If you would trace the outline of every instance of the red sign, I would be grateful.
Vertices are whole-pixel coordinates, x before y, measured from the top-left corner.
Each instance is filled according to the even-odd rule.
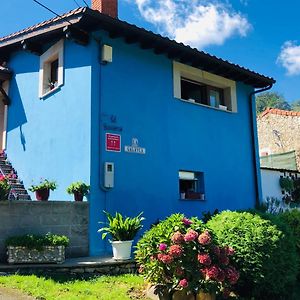
[[[121,152],[121,136],[117,134],[106,133],[106,151],[119,152]]]

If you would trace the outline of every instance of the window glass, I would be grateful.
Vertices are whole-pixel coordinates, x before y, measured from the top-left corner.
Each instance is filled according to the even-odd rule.
[[[179,185],[180,199],[200,200],[204,200],[205,196],[204,189],[204,176],[203,172],[180,171],[179,171]]]

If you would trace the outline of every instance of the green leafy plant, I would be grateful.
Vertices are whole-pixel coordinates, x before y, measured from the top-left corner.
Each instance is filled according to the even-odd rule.
[[[288,291],[294,284],[296,279],[298,263],[295,246],[295,241],[288,228],[278,221],[278,218],[269,214],[263,214],[259,215],[254,212],[234,212],[226,211],[214,217],[206,224],[215,234],[220,244],[224,245],[228,245],[234,248],[236,252],[233,258],[238,267],[241,276],[237,286],[238,294],[245,298],[266,299],[286,299]]]
[[[234,250],[226,246],[222,247],[218,246],[212,232],[207,230],[203,222],[196,218],[187,219],[183,214],[174,214],[147,231],[137,244],[136,259],[140,266],[139,271],[145,278],[153,284],[159,284],[171,294],[170,299],[172,295],[177,289],[182,290],[187,293],[197,293],[201,290],[207,292],[223,292],[225,296],[232,295],[233,286],[235,285],[239,277],[239,273],[231,263],[231,258],[234,254]]]
[[[57,185],[55,181],[50,181],[46,179],[43,180],[42,179],[38,185],[30,185],[32,186],[28,189],[32,192],[34,192],[40,190],[48,189],[54,191],[57,187]]]
[[[9,193],[11,188],[7,178],[5,176],[1,175],[0,176],[0,201],[3,200],[7,200],[8,198]]]
[[[88,194],[90,189],[90,186],[82,182],[73,182],[67,189],[67,193],[70,194],[74,194],[76,192],[84,196]]]
[[[142,212],[135,217],[131,218],[127,217],[123,217],[120,213],[116,212],[115,216],[113,216],[109,213],[104,211],[105,214],[108,220],[108,226],[102,228],[97,231],[102,233],[102,239],[106,238],[108,234],[112,237],[113,241],[124,241],[133,240],[139,230],[143,227],[142,222],[145,219],[142,216]],[[104,222],[98,222],[102,224]]]
[[[63,235],[57,235],[49,233],[45,234],[47,235],[39,235],[29,234],[18,236],[9,237],[5,242],[6,246],[25,247],[29,249],[35,249],[40,250],[45,246],[68,246],[69,244],[69,238]]]
[[[288,177],[280,177],[279,181],[280,185],[281,188],[285,191],[290,193],[291,192],[294,190],[294,180]]]

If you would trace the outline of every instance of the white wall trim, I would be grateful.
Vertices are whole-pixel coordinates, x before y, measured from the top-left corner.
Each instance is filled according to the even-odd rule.
[[[8,112],[8,106],[6,105],[4,105],[4,110],[3,127],[3,131],[1,137],[2,142],[1,144],[1,148],[0,150],[3,150],[6,149],[7,141],[7,130]],[[7,79],[2,85],[3,88],[7,95],[9,92],[9,83],[10,83]],[[2,101],[1,99],[0,101]]]
[[[44,53],[40,56],[40,60],[39,81],[39,97],[42,98],[46,96],[60,87],[64,84],[64,40],[62,39],[59,41],[51,47]],[[58,71],[58,82],[57,87],[51,90],[47,89],[48,80],[45,76],[49,76],[49,67],[48,62],[51,62],[58,58],[58,64],[59,62]]]
[[[210,73],[178,62],[173,61],[173,77],[174,97],[181,100],[186,101],[186,100],[181,99],[181,77],[185,77],[205,84],[217,87],[224,89],[224,94],[229,93],[231,104],[231,112],[237,112],[237,103],[236,86],[236,82],[232,80]]]

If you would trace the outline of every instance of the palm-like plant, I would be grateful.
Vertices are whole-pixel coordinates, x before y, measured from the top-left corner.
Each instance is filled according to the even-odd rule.
[[[142,221],[146,218],[142,217],[143,211],[135,217],[131,218],[127,217],[123,217],[120,213],[116,212],[115,216],[112,216],[109,212],[104,211],[105,214],[108,220],[108,226],[100,228],[97,232],[102,232],[102,239],[106,238],[108,234],[112,237],[113,241],[126,241],[133,240],[139,230],[143,227]],[[98,222],[104,224],[104,222]]]

